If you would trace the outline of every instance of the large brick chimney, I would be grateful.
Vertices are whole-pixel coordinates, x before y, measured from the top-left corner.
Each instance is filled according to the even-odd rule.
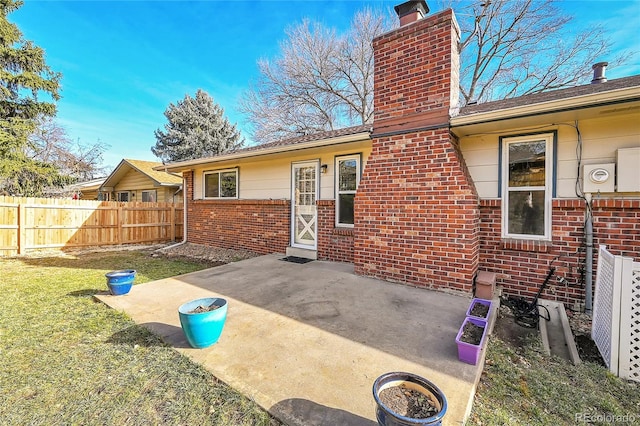
[[[424,1],[410,1],[396,8],[401,20],[401,27],[374,39],[374,118],[372,138],[373,149],[365,168],[355,201],[354,262],[357,273],[418,286],[469,291],[478,265],[479,237],[479,218],[478,197],[455,140],[449,131],[450,110],[457,108],[459,56],[458,50],[459,29],[452,11],[448,10],[422,18],[421,12],[409,13],[412,18],[407,19],[407,8],[415,7],[429,11]]]

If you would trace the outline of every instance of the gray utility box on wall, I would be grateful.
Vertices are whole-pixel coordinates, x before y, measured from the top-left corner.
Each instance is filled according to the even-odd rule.
[[[634,148],[617,149],[617,166],[618,170],[617,183],[617,192],[640,192],[640,147]]]

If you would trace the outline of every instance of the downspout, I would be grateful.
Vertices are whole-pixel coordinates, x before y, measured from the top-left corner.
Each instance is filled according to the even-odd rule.
[[[590,316],[592,313],[592,302],[593,290],[592,286],[593,264],[593,225],[591,211],[591,194],[587,193],[585,196],[586,203],[585,234],[586,253],[585,254],[585,313]]]
[[[183,240],[177,243],[161,249],[162,250],[166,250],[174,248],[182,245],[187,242],[187,197],[184,189],[186,188],[186,180],[183,176],[182,192],[183,190]],[[173,194],[175,198],[175,195],[180,191],[175,191],[177,192]]]

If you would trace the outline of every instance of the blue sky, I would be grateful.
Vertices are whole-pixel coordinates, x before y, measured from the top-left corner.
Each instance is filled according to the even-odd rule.
[[[16,23],[26,38],[46,50],[46,62],[54,70],[63,74],[61,99],[58,104],[57,119],[72,140],[87,144],[100,140],[111,147],[104,155],[104,164],[112,168],[123,158],[158,161],[149,149],[155,144],[154,130],[162,127],[167,122],[163,114],[169,104],[182,100],[187,93],[193,96],[198,88],[207,91],[224,110],[228,119],[243,129],[245,118],[237,110],[239,96],[257,76],[257,59],[273,58],[288,26],[310,18],[339,29],[346,29],[354,12],[366,6],[391,8],[403,0],[297,1],[159,1],[155,0],[121,1],[86,1],[26,0],[24,6],[8,17],[10,21]],[[575,16],[576,28],[601,23],[609,32],[616,50],[632,49],[639,52],[640,0],[562,1],[562,7]],[[640,73],[640,55],[636,55],[628,66],[607,69],[607,77],[611,79]],[[432,11],[438,11],[438,1],[428,1]]]

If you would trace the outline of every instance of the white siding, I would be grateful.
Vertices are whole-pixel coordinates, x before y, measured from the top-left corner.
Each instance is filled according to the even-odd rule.
[[[575,186],[578,170],[578,160],[577,156],[578,138],[573,121],[534,130],[520,128],[506,129],[502,132],[482,135],[463,137],[460,142],[462,152],[481,199],[498,197],[499,137],[536,132],[556,130],[558,135],[557,155],[556,196],[560,198],[576,198]],[[616,150],[622,148],[640,147],[640,133],[639,128],[640,114],[631,114],[582,120],[577,123],[582,136],[582,164],[611,163],[616,162]]]
[[[336,156],[350,154],[362,154],[363,166],[371,151],[371,141],[367,141],[347,146],[319,148],[298,153],[279,154],[262,159],[245,159],[197,168],[194,171],[194,199],[203,199],[203,172],[221,169],[238,168],[239,174],[239,199],[290,199],[291,185],[291,166],[293,162],[308,161],[319,161],[320,165],[324,164],[328,166],[326,174],[320,173],[320,190],[319,199],[334,199],[334,165]]]

